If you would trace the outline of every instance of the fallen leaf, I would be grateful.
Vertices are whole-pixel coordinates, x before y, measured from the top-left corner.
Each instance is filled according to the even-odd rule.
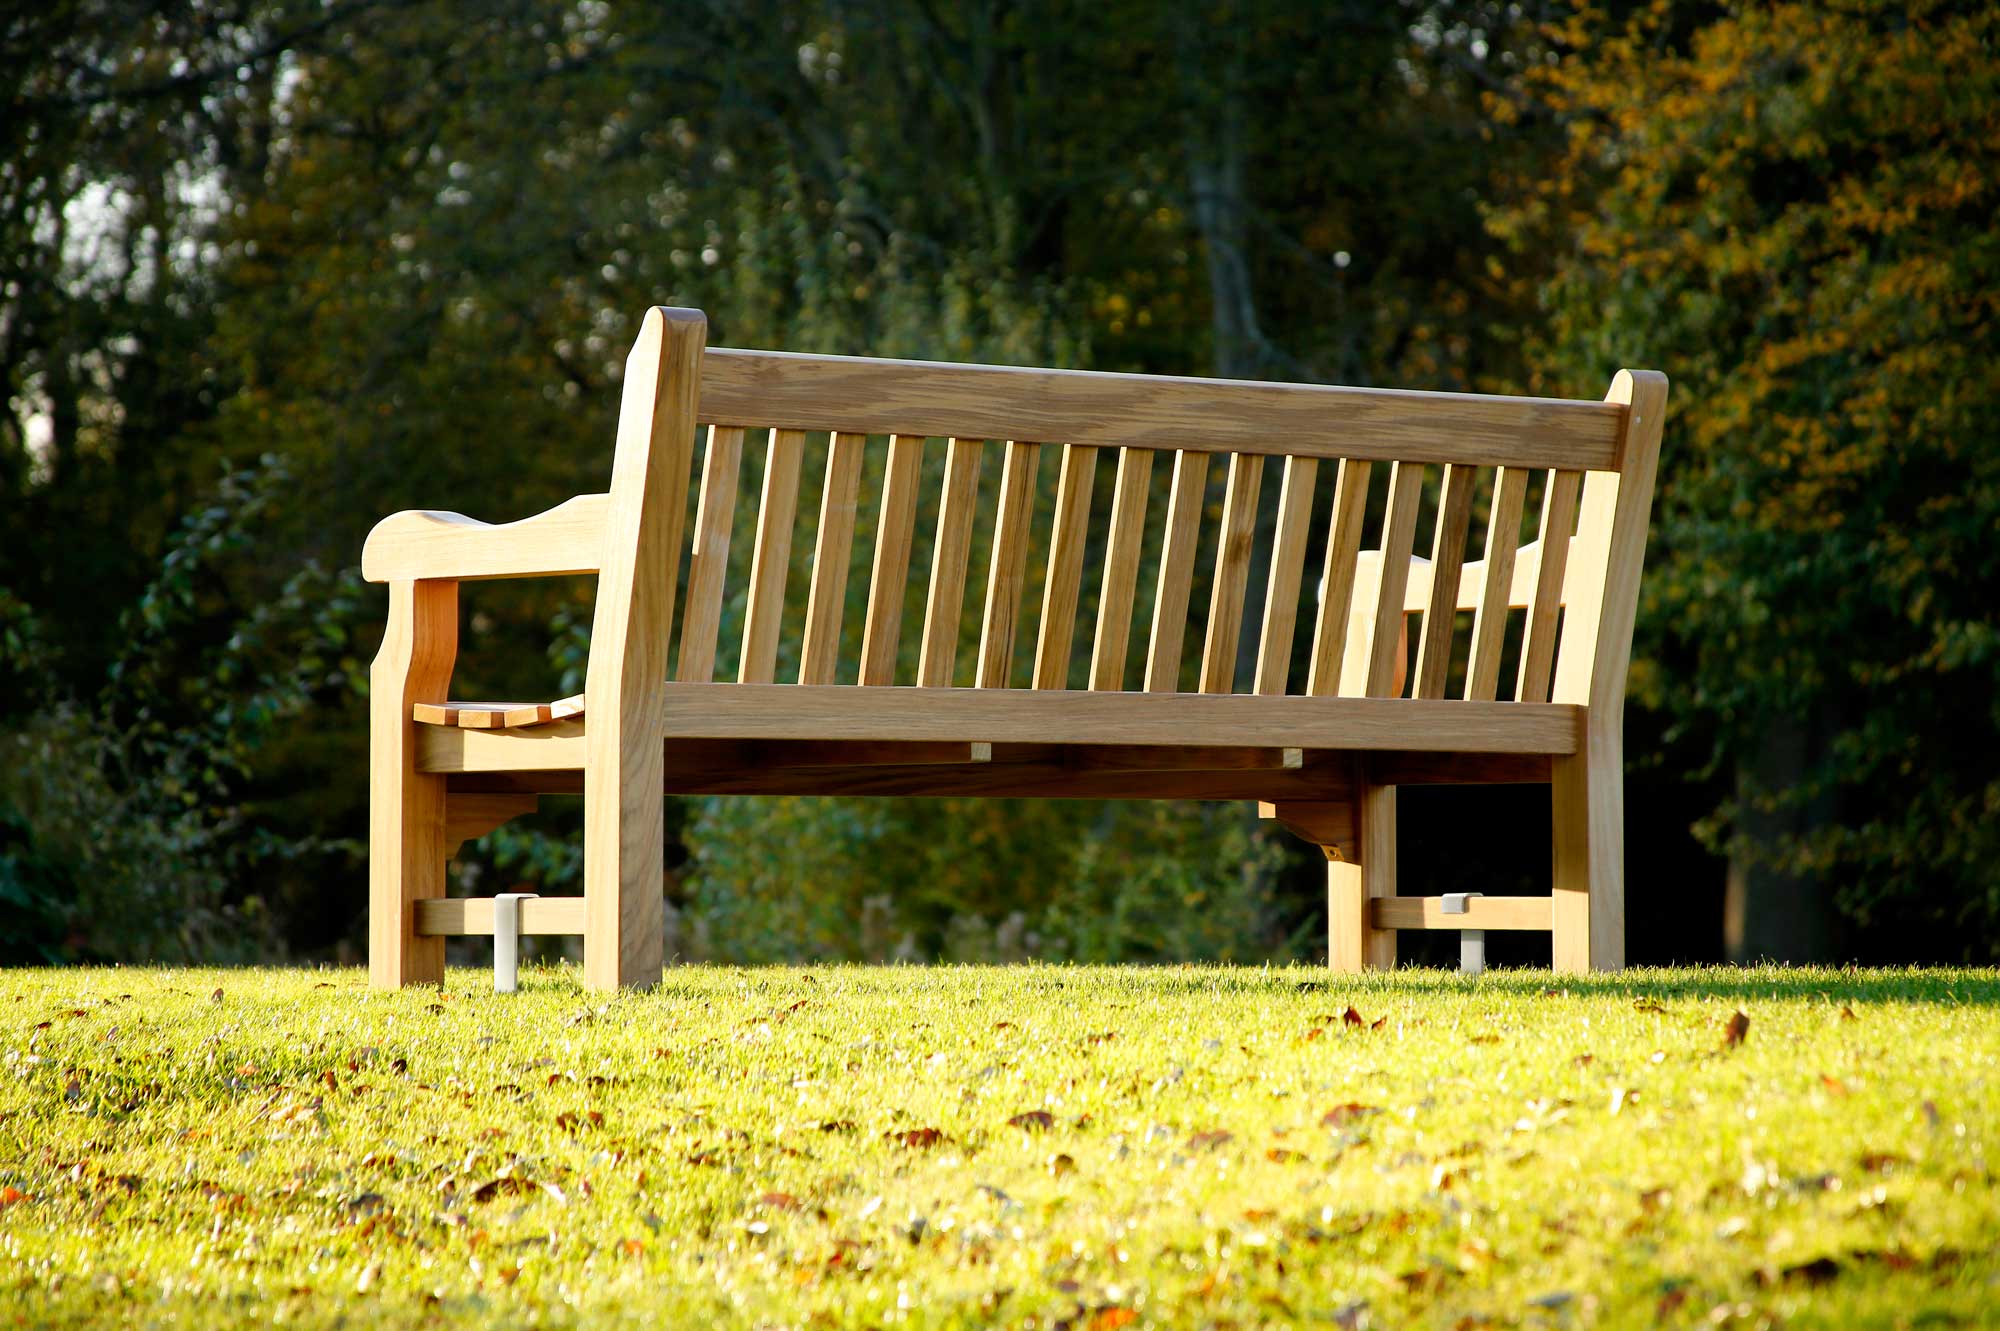
[[[1881,1173],[1895,1166],[1908,1163],[1906,1157],[1894,1152],[1866,1152],[1859,1157],[1859,1162],[1864,1171],[1871,1173]]]
[[[1322,1116],[1321,1126],[1343,1128],[1380,1112],[1376,1107],[1355,1103],[1348,1103],[1334,1106]]]
[[[1087,1043],[1093,1047],[1117,1039],[1117,1032],[1102,1032],[1104,1033],[1093,1034],[1087,1037]]]
[[[931,1127],[925,1127],[898,1132],[885,1133],[883,1138],[906,1149],[930,1149],[949,1140],[941,1130]]]
[[[1937,1108],[1933,1101],[1927,1099],[1922,1102],[1921,1108],[1929,1128],[1934,1131],[1939,1127],[1940,1120]]]
[[[1342,1015],[1343,1024],[1351,1026],[1363,1026],[1367,1024],[1361,1014],[1354,1007],[1350,1006],[1345,1009]]]
[[[1094,1314],[1089,1324],[1091,1331],[1116,1331],[1138,1320],[1138,1313],[1130,1308],[1116,1306],[1100,1309]]]
[[[1062,1176],[1074,1172],[1077,1164],[1072,1157],[1065,1153],[1059,1153],[1049,1158],[1048,1167],[1051,1173],[1057,1176]]]
[[[1746,1036],[1750,1025],[1750,1019],[1746,1013],[1739,1009],[1730,1018],[1725,1028],[1724,1041],[1724,1048],[1740,1046]]]
[[[472,1193],[469,1200],[472,1204],[486,1204],[503,1195],[517,1195],[539,1191],[543,1192],[558,1202],[566,1202],[566,1196],[557,1185],[515,1176],[503,1176],[483,1184]]]
[[[1047,1131],[1054,1126],[1054,1116],[1046,1111],[1036,1110],[1018,1114],[1007,1120],[1009,1126],[1031,1132]]]
[[[759,1200],[762,1205],[784,1211],[797,1211],[800,1206],[798,1199],[791,1194],[780,1191],[772,1191],[762,1194]]]
[[[1233,1132],[1217,1129],[1194,1134],[1188,1139],[1187,1146],[1194,1150],[1213,1150],[1233,1140]]]
[[[210,1001],[216,1003],[221,1003],[224,998],[224,991],[221,987],[217,987],[210,996]]]
[[[1858,1020],[1857,1016],[1851,1006],[1843,1004],[1840,1013],[1840,1021],[1849,1022]]]
[[[1798,1281],[1814,1287],[1829,1283],[1840,1275],[1842,1270],[1840,1263],[1831,1257],[1823,1256],[1810,1261],[1783,1268],[1783,1279],[1790,1281]]]
[[[10,1206],[26,1199],[26,1194],[10,1185],[0,1189],[0,1207]]]
[[[1825,1089],[1831,1094],[1837,1097],[1844,1098],[1850,1095],[1849,1088],[1839,1079],[1827,1074],[1820,1074],[1819,1080]]]
[[[1663,1004],[1653,999],[1636,1000],[1633,1006],[1636,1011],[1657,1014],[1664,1014],[1666,1010]]]
[[[1287,1149],[1274,1147],[1266,1150],[1266,1159],[1272,1162],[1281,1164],[1301,1162],[1309,1159],[1305,1154]]]

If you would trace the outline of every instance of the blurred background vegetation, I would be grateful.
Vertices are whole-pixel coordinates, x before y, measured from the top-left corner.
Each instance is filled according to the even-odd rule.
[[[690,0],[666,6],[530,0],[50,0],[0,18],[0,767],[0,960],[354,958],[363,932],[366,672],[385,599],[354,574],[368,526],[398,507],[450,507],[504,521],[605,483],[622,355],[646,305],[701,306],[715,344],[1591,397],[1621,364],[1665,368],[1675,383],[1628,720],[1630,951],[1634,958],[2000,958],[2000,229],[2000,19],[1979,4],[1703,5],[1133,0]],[[684,957],[1234,958],[1313,956],[1324,924],[1318,863],[1238,806],[696,799],[671,802],[671,950]],[[458,696],[554,696],[580,677],[589,588],[555,582],[470,594]],[[1477,835],[1405,839],[1405,872],[1427,889],[1529,890],[1546,875],[1545,791],[1410,791],[1405,816],[1466,818]],[[561,890],[575,880],[577,812],[551,808],[466,850],[461,882]]]

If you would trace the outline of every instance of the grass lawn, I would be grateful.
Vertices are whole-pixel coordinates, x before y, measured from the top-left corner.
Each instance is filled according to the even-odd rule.
[[[566,968],[528,971],[519,996],[493,996],[487,972],[455,971],[445,989],[371,994],[356,971],[0,971],[0,1325],[208,1325],[1009,1326],[1102,1331],[1125,1326],[1980,1326],[2000,1324],[2000,1206],[1991,1154],[2000,1144],[2000,972],[1688,970],[1560,980],[1535,972],[1334,977],[1312,970],[1028,968],[677,970],[650,995],[589,995]]]

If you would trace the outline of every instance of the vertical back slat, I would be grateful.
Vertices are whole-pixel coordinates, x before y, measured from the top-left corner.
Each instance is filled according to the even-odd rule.
[[[1250,559],[1256,531],[1257,505],[1263,468],[1262,455],[1233,454],[1230,461],[1221,526],[1217,538],[1217,560],[1211,584],[1210,608],[1199,681],[1201,693],[1228,693],[1233,691],[1237,655]]]
[[[923,437],[895,435],[890,440],[867,606],[858,682],[863,685],[890,685],[894,683],[902,614],[921,478]]]
[[[1282,481],[1278,515],[1273,544],[1253,691],[1259,694],[1284,694],[1287,686],[1318,464],[1315,458],[1287,457]]]
[[[769,683],[774,680],[804,446],[803,431],[773,429],[769,441],[754,545],[739,674],[740,682]]]
[[[834,433],[830,445],[815,548],[798,681],[803,684],[830,684],[834,682],[861,471],[866,437],[860,434]]]
[[[1601,589],[1605,584],[1614,514],[1617,508],[1621,477],[1617,472],[1590,472],[1583,476],[1576,533],[1564,578],[1586,592],[1565,604],[1550,696],[1555,701],[1583,703],[1587,700],[1602,603]]]
[[[1023,585],[1034,496],[1038,445],[1031,443],[1009,442],[1005,453],[977,664],[976,685],[982,688],[1006,688]]]
[[[1153,450],[1128,447],[1120,450],[1091,663],[1090,688],[1102,692],[1122,689],[1153,460]]]
[[[1063,451],[1052,530],[1032,681],[1035,689],[1063,689],[1067,683],[1097,457],[1095,447],[1066,445]]]
[[[1545,702],[1549,699],[1550,676],[1557,643],[1556,637],[1571,536],[1573,532],[1582,477],[1575,471],[1550,472],[1542,513],[1538,543],[1540,565],[1518,672],[1517,696],[1520,701]]]
[[[678,676],[679,680],[706,683],[712,680],[745,429],[711,424],[698,501],[683,624]]]
[[[1205,494],[1208,458],[1206,453],[1182,451],[1177,453],[1170,491],[1143,687],[1150,692],[1172,692],[1177,690],[1201,515]]]
[[[950,687],[953,677],[978,484],[982,441],[952,438],[949,442],[927,599],[924,631],[918,671],[918,684],[923,687]]]
[[[1307,687],[1308,695],[1325,696],[1338,692],[1372,466],[1369,461],[1348,459],[1340,461],[1320,589],[1320,599]]]
[[[1414,697],[1440,700],[1445,696],[1460,579],[1469,529],[1476,469],[1464,464],[1447,465],[1433,536],[1430,597],[1424,615],[1416,669]]]
[[[1381,565],[1366,681],[1366,696],[1383,697],[1393,695],[1399,646],[1404,638],[1404,604],[1423,481],[1423,466],[1399,461],[1392,464],[1390,490],[1381,541]]]
[[[1510,607],[1512,580],[1529,477],[1528,470],[1507,466],[1497,471],[1487,528],[1484,558],[1484,574],[1475,609],[1464,696],[1468,699],[1490,701],[1496,698],[1501,658]]]

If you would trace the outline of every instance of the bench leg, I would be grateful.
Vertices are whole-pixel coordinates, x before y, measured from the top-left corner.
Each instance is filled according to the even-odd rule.
[[[585,907],[584,976],[587,988],[599,990],[658,985],[663,968],[664,808],[661,790],[661,740],[653,738],[609,747],[625,760],[586,768],[584,884]],[[646,762],[645,747],[650,745],[651,762]]]
[[[1396,931],[1372,928],[1369,900],[1396,894],[1396,787],[1364,784],[1359,787],[1354,860],[1333,858],[1339,851],[1329,848],[1328,879],[1328,964],[1333,971],[1354,972],[1371,969],[1393,969],[1396,963]]]
[[[416,771],[416,724],[412,718],[412,704],[445,700],[456,651],[457,587],[455,581],[392,582],[384,640],[370,671],[369,963],[371,987],[387,990],[415,983],[441,983],[444,977],[444,939],[414,934],[415,901],[445,895],[444,875],[447,853],[445,777]]]
[[[1553,848],[1552,939],[1553,968],[1560,973],[1618,970],[1624,968],[1624,917],[1622,743],[1616,734],[1587,733],[1583,748],[1578,754],[1556,757],[1552,764]]]

